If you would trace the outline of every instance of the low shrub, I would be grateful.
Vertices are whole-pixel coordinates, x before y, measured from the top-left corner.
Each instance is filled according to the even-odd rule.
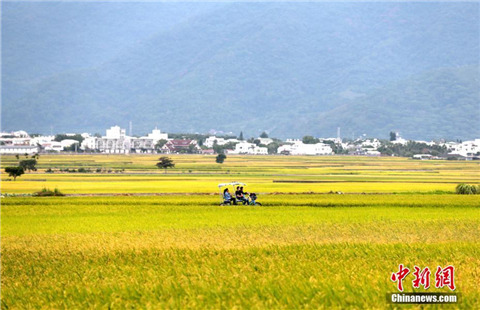
[[[50,196],[66,196],[57,189],[59,188],[55,188],[53,191],[49,189],[45,188],[42,189],[42,190],[33,194],[35,196],[43,197]]]

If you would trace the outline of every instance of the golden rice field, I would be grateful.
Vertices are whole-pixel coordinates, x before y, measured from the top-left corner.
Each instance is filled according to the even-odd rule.
[[[8,309],[284,309],[326,309],[443,308],[437,305],[393,305],[386,302],[386,294],[396,292],[396,284],[390,280],[391,273],[398,270],[398,265],[430,267],[453,265],[459,303],[447,308],[480,309],[480,196],[453,194],[457,183],[479,184],[480,166],[477,162],[419,161],[397,158],[244,156],[229,156],[223,165],[216,164],[213,156],[172,156],[177,167],[165,174],[154,166],[158,156],[50,155],[39,157],[39,172],[26,174],[10,182],[2,169],[17,162],[15,158],[2,157],[1,193],[32,193],[44,187],[57,188],[72,197],[5,197],[1,199],[1,309]],[[219,206],[218,183],[234,180],[245,181],[250,189],[256,191],[263,206]],[[100,168],[108,172],[96,173],[44,173],[44,169],[75,168],[79,167]],[[447,288],[413,289],[410,275],[404,283],[406,292],[452,292]],[[136,194],[156,194],[160,196],[116,196],[108,194]],[[345,194],[326,194],[331,191]]]
[[[324,193],[332,191],[339,191],[347,193],[404,193],[453,192],[459,182],[478,183],[480,179],[480,162],[438,161],[422,161],[403,158],[379,158],[336,156],[318,156],[300,157],[278,156],[229,156],[224,164],[216,164],[214,156],[186,155],[171,156],[177,166],[166,174],[155,166],[159,155],[140,156],[110,155],[43,155],[39,161],[39,171],[21,176],[18,182],[7,181],[9,177],[2,174],[2,193],[32,193],[44,187],[59,188],[62,192],[70,194],[77,193],[214,193],[218,183],[236,180],[240,180],[248,183],[250,190],[261,193],[284,192],[302,193],[307,192]],[[99,168],[107,172],[97,173],[45,173],[46,169],[50,168],[58,172],[59,169],[77,169],[82,167],[94,171]],[[2,171],[4,167],[16,164],[17,160],[14,156],[4,156],[1,163]]]

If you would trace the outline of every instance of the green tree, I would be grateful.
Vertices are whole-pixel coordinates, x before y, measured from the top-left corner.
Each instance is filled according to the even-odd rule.
[[[222,154],[218,154],[216,158],[216,163],[218,163],[222,164],[227,157],[225,154],[221,153]]]
[[[21,160],[19,163],[19,165],[22,169],[30,171],[35,171],[38,169],[36,168],[37,160],[35,159],[27,159],[25,160]]]
[[[57,134],[54,139],[54,141],[60,142],[63,140],[69,139],[78,141],[80,145],[82,143],[84,139],[81,135],[81,134],[70,135],[62,134]]]
[[[241,131],[239,136],[239,140],[242,141],[244,140],[243,131]]]
[[[14,178],[14,182],[16,179],[16,177],[20,176],[25,173],[23,168],[19,166],[20,167],[7,167],[5,168],[5,172],[9,174],[9,176]]]
[[[390,141],[395,141],[397,137],[397,136],[396,132],[391,131],[389,135],[390,135]]]
[[[164,139],[159,140],[156,144],[155,147],[155,149],[158,151],[162,150],[161,149],[168,141]]]
[[[303,143],[306,144],[315,144],[319,142],[319,139],[315,138],[312,136],[304,136],[302,140]]]
[[[277,152],[277,150],[281,145],[282,144],[276,141],[275,141],[271,143],[266,146],[268,150],[268,154],[276,154]]]
[[[170,168],[174,168],[175,166],[175,165],[172,159],[166,156],[163,156],[159,158],[159,162],[156,165],[158,168],[166,170],[165,171],[165,173],[167,173],[167,169]]]
[[[198,153],[197,152],[197,150],[195,146],[196,145],[190,144],[188,147],[187,153],[192,154]]]
[[[234,149],[236,144],[237,143],[231,142],[230,142],[226,144],[222,145],[218,145],[215,140],[213,147],[212,147],[215,152],[216,153],[218,154],[225,153],[225,150],[230,149]]]
[[[261,133],[263,134],[260,135],[260,138],[268,138],[269,137],[267,133],[265,131]]]
[[[326,140],[328,141],[323,141],[324,144],[330,145],[330,146],[335,154],[346,154],[349,152],[346,150],[344,150],[340,144],[336,144],[334,141]]]

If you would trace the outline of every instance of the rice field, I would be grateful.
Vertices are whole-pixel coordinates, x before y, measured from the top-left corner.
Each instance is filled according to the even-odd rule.
[[[409,193],[454,192],[457,183],[480,183],[480,162],[438,161],[422,161],[403,158],[379,158],[336,156],[306,156],[302,157],[278,156],[229,156],[224,164],[216,164],[214,156],[189,155],[171,156],[176,164],[175,168],[166,172],[155,167],[159,155],[129,155],[43,155],[39,160],[38,171],[25,174],[18,178],[18,182],[9,181],[8,175],[2,174],[2,193],[32,193],[45,187],[56,188],[67,194],[96,193],[215,193],[217,184],[235,180],[239,180],[248,183],[250,190],[259,193],[304,193],[309,192],[324,193],[341,191],[347,193]],[[59,173],[59,169],[74,169],[83,168],[92,170],[101,169],[101,173]],[[7,166],[16,164],[17,160],[14,156],[3,156],[1,165],[2,171]],[[55,173],[45,173],[45,169],[53,169]]]
[[[172,156],[177,166],[166,174],[154,167],[156,156],[52,156],[40,157],[38,172],[24,174],[14,182],[2,173],[2,193],[32,193],[44,187],[58,188],[70,197],[6,197],[1,199],[1,307],[5,309],[94,309],[98,308],[183,309],[329,309],[397,308],[386,301],[386,294],[396,292],[396,284],[390,280],[391,273],[398,270],[398,265],[430,267],[453,265],[460,301],[453,308],[471,309],[480,308],[480,290],[478,283],[480,272],[480,196],[453,194],[456,184],[462,182],[479,184],[479,164],[474,162],[420,161],[395,158],[242,156],[228,157],[224,165],[215,164],[213,156]],[[217,183],[241,180],[258,193],[263,206],[219,206]],[[44,173],[44,169],[77,168],[82,166],[104,167],[107,173]],[[404,283],[406,292],[452,292],[447,288],[413,289],[410,275]],[[435,305],[401,305],[402,308],[440,308]],[[158,196],[112,196],[155,192]],[[16,158],[2,158],[2,168],[13,162]],[[125,170],[108,173],[108,169]],[[327,193],[339,191],[345,194]]]

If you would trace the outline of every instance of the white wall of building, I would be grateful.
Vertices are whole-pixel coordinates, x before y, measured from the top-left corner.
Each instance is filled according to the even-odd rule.
[[[465,141],[461,143],[452,144],[454,143],[452,143],[447,145],[447,146],[452,154],[456,154],[461,155],[466,157],[475,155],[476,154],[480,152],[480,139],[474,139],[476,140],[469,141]]]
[[[112,126],[111,128],[106,130],[106,134],[105,138],[112,139],[118,139],[122,137],[125,137],[126,133],[126,129],[122,129],[118,126]]]
[[[42,144],[50,142],[54,140],[55,136],[51,135],[53,136],[43,136],[35,137],[30,140],[30,145],[31,145],[35,146],[39,144],[42,145]]]
[[[260,155],[268,155],[268,149],[265,147],[259,147],[256,145],[252,143],[245,142],[241,142],[236,144],[235,149],[231,154],[239,154]]]
[[[90,150],[94,150],[96,146],[96,137],[86,137],[82,142],[80,148],[83,150],[89,149]]]
[[[168,134],[166,133],[161,133],[161,131],[159,129],[155,128],[152,132],[148,134],[146,138],[154,140],[153,141],[155,145],[159,140],[168,140]]]
[[[24,146],[6,145],[2,145],[4,146],[0,146],[0,154],[5,155],[18,155],[29,154],[29,155],[38,153],[39,151],[38,147],[34,146]]]
[[[334,153],[330,145],[322,143],[312,144],[305,144],[297,139],[294,144],[286,145],[282,146],[277,149],[277,153],[287,152],[292,155],[330,155]]]

